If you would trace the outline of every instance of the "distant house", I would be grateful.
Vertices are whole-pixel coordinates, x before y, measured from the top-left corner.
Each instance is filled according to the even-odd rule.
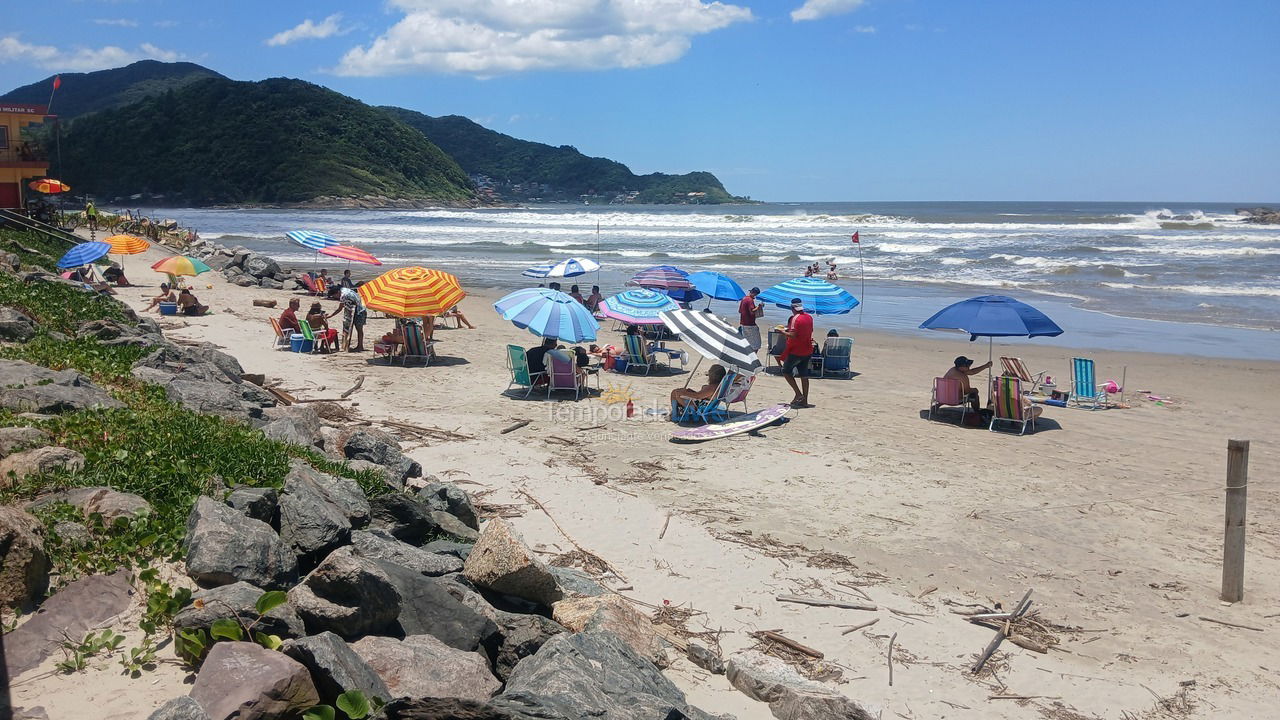
[[[24,207],[27,193],[26,183],[30,180],[47,176],[48,170],[47,153],[41,148],[32,147],[22,139],[22,129],[29,125],[42,123],[47,116],[47,107],[40,105],[28,105],[0,102],[0,209],[19,209]]]

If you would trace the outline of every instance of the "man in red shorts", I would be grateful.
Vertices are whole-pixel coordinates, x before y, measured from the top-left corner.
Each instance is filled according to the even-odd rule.
[[[813,407],[808,401],[809,383],[808,372],[813,349],[813,321],[811,316],[805,312],[802,301],[794,297],[791,301],[792,316],[783,332],[786,337],[786,343],[782,357],[782,374],[795,393],[795,397],[791,402],[792,408],[806,408]]]

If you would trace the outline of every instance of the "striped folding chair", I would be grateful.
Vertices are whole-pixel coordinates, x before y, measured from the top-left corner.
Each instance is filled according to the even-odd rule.
[[[422,325],[413,321],[407,321],[403,327],[404,339],[404,348],[402,356],[402,365],[407,365],[408,359],[422,359],[425,365],[429,365],[435,343],[426,341]]]
[[[1109,402],[1105,387],[1096,382],[1095,365],[1092,359],[1074,357],[1072,361],[1072,395],[1071,399],[1077,407],[1087,407],[1091,409],[1102,409],[1107,407]]]
[[[1022,360],[1016,357],[1001,357],[1000,361],[1002,365],[1004,376],[1017,377],[1025,384],[1031,385],[1028,394],[1034,394],[1043,380],[1046,372],[1031,374]]]
[[[994,432],[998,423],[1009,423],[1019,427],[1019,435],[1025,434],[1028,425],[1034,431],[1034,423],[1037,413],[1034,408],[1026,406],[1022,393],[1021,381],[1018,377],[1003,376],[992,379],[993,415],[989,429]]]

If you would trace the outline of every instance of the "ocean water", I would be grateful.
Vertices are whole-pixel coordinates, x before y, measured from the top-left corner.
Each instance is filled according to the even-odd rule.
[[[638,269],[666,263],[693,271],[711,268],[761,288],[802,273],[805,263],[830,259],[837,263],[843,285],[866,302],[861,311],[831,322],[908,330],[947,302],[977,294],[1004,293],[1055,311],[1072,345],[1280,359],[1280,275],[1280,227],[1245,224],[1230,204],[965,202],[882,202],[878,203],[780,203],[738,206],[601,206],[563,204],[480,210],[364,210],[320,211],[187,209],[152,211],[197,229],[203,237],[270,253],[297,266],[315,262],[315,256],[283,238],[288,229],[313,229],[367,249],[390,265],[421,264],[454,272],[467,284],[503,288],[529,285],[518,272],[536,261],[573,256],[597,257],[604,266],[598,280],[608,295]],[[579,279],[584,286],[597,282],[594,274]],[[860,232],[860,246],[849,240],[854,231]]]

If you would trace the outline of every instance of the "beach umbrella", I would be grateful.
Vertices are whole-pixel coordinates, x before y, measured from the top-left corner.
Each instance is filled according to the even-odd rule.
[[[738,328],[729,325],[719,318],[708,312],[679,309],[659,312],[660,320],[693,349],[708,359],[736,370],[753,374],[759,371],[762,365],[756,352]]]
[[[63,255],[57,264],[58,269],[73,268],[83,266],[93,262],[107,255],[111,247],[109,243],[99,241],[81,243],[73,247]]]
[[[954,330],[969,333],[971,342],[982,336],[989,337],[989,362],[993,356],[993,337],[1053,337],[1064,333],[1063,329],[1038,309],[1008,296],[988,295],[974,297],[949,305],[936,313],[920,325],[921,329]]]
[[[839,286],[818,278],[798,277],[770,287],[759,294],[759,298],[766,302],[772,303],[779,307],[789,309],[791,300],[796,297],[801,300],[806,311],[818,315],[847,314],[860,303],[854,296]]]
[[[102,241],[110,244],[110,254],[127,255],[138,254],[146,251],[150,246],[149,242],[143,239],[136,237],[124,234],[111,236]]]
[[[299,244],[317,251],[323,248],[339,245],[341,243],[334,238],[326,234],[318,232],[306,230],[293,230],[285,233],[287,237]]]
[[[209,266],[200,260],[192,257],[179,255],[165,258],[153,264],[152,269],[168,275],[171,283],[176,285],[176,276],[195,276],[211,270]]]
[[[399,317],[419,317],[429,315],[441,315],[462,300],[466,294],[456,277],[446,272],[415,266],[411,266],[388,271],[358,288],[359,296],[367,308],[381,311]]]
[[[591,259],[574,257],[563,260],[557,263],[548,262],[533,266],[522,272],[523,276],[535,278],[560,277],[575,277],[599,270],[600,264]]]
[[[648,268],[640,271],[625,285],[654,289],[668,289],[689,288],[693,287],[688,278],[688,273],[673,266],[665,265]]]
[[[705,296],[695,288],[668,288],[666,289],[658,289],[658,291],[666,295],[679,303],[690,303],[700,299]]]
[[[688,279],[694,288],[713,299],[729,301],[740,301],[746,294],[740,285],[727,275],[710,271],[705,271],[689,274]]]
[[[67,192],[71,190],[70,186],[59,180],[47,178],[30,181],[27,186],[35,191],[47,194],[55,194]]]
[[[347,260],[349,265],[351,261],[374,265],[382,265],[382,262],[365,250],[353,246],[343,245],[335,245],[333,246],[328,246],[318,249],[319,253],[338,258]]]
[[[565,293],[544,288],[529,288],[515,291],[494,302],[494,309],[506,320],[540,337],[551,337],[573,343],[596,339],[599,326],[592,314],[580,303]]]
[[[642,288],[629,290],[607,298],[600,304],[600,312],[606,316],[628,324],[642,325],[647,324],[652,325],[663,324],[658,314],[663,311],[679,309],[678,304],[666,295]]]

